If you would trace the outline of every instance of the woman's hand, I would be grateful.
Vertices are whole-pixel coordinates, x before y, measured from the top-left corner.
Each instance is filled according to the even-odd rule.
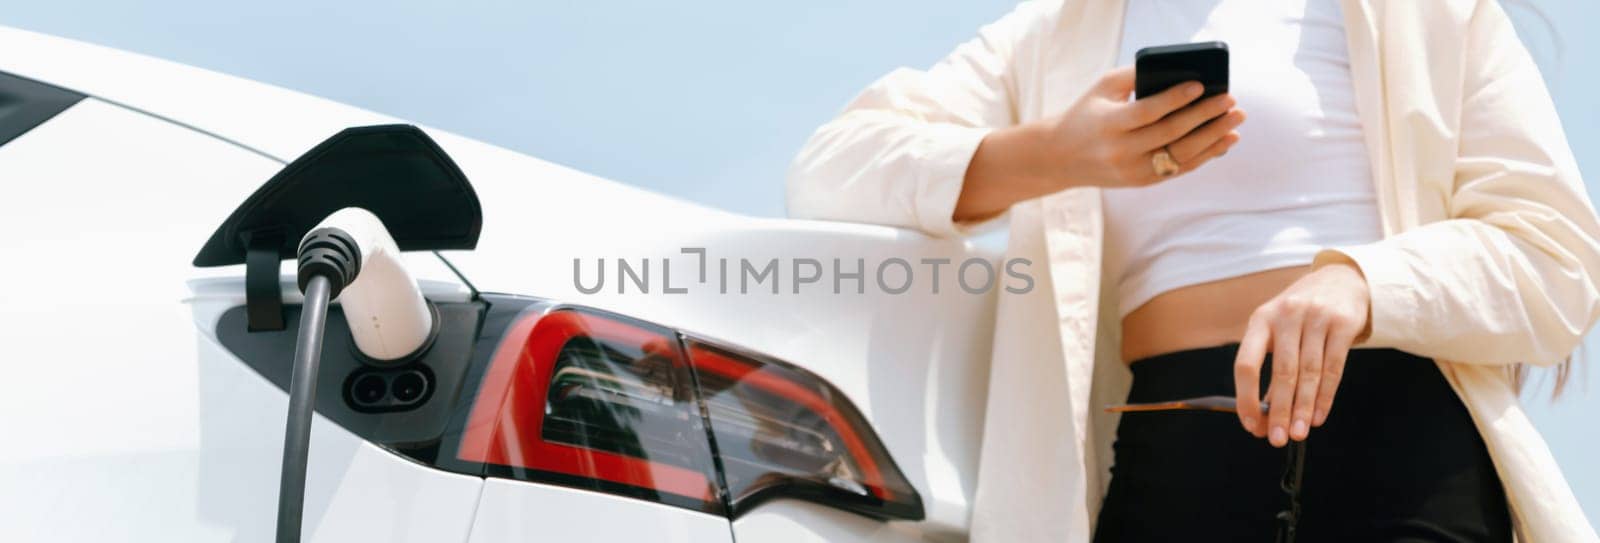
[[[1054,165],[1056,177],[1073,179],[1073,185],[1089,185],[1111,188],[1149,185],[1167,178],[1157,174],[1152,163],[1153,154],[1165,147],[1181,167],[1177,175],[1182,175],[1223,154],[1238,141],[1239,135],[1234,131],[1244,120],[1244,113],[1233,109],[1236,100],[1225,94],[1194,102],[1203,93],[1203,85],[1193,81],[1180,84],[1153,96],[1129,103],[1135,80],[1133,67],[1122,67],[1107,72],[1088,93],[1050,123],[1059,162]]]
[[[1365,332],[1369,319],[1370,292],[1364,278],[1354,263],[1346,261],[1323,266],[1298,279],[1281,293],[1258,308],[1251,316],[1236,357],[1235,369],[1238,415],[1245,429],[1257,437],[1266,437],[1274,447],[1283,447],[1289,439],[1304,440],[1312,427],[1322,425],[1330,412],[1349,349]],[[1269,348],[1272,355],[1272,374],[1266,397],[1269,412],[1263,421],[1259,386],[1261,367]]]
[[[1110,188],[1148,185],[1169,178],[1157,175],[1151,160],[1155,152],[1165,148],[1180,165],[1179,176],[1221,155],[1240,140],[1235,130],[1244,120],[1244,112],[1234,109],[1235,100],[1226,93],[1195,102],[1204,90],[1199,82],[1186,82],[1153,96],[1129,102],[1134,86],[1134,69],[1126,66],[1106,72],[1087,93],[1060,115],[1031,123],[994,130],[983,139],[968,166],[953,217],[958,221],[984,218],[997,214],[1018,202],[1075,187],[1094,186]]]

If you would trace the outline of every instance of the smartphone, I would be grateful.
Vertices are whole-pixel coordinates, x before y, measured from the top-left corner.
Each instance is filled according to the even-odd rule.
[[[1135,57],[1136,68],[1135,97],[1142,98],[1157,94],[1175,85],[1188,81],[1199,81],[1205,86],[1202,98],[1228,92],[1228,49],[1226,43],[1217,41],[1148,47],[1137,50]]]

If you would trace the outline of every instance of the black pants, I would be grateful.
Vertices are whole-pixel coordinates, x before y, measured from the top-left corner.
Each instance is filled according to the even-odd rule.
[[[1468,413],[1432,361],[1394,350],[1353,350],[1325,425],[1313,429],[1306,443],[1298,541],[1405,541],[1510,542],[1512,533],[1505,495],[1485,446]],[[1113,476],[1099,516],[1095,542],[1152,541],[1273,541],[1277,515],[1288,503],[1280,486],[1287,454],[1244,431],[1234,414],[1207,412],[1124,413],[1117,432]],[[1169,353],[1132,363],[1133,383],[1128,402],[1150,402],[1235,392],[1232,367],[1237,345]]]

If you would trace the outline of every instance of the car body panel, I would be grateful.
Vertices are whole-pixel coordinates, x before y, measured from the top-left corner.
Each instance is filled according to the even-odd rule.
[[[117,533],[117,539],[236,539],[268,538],[274,507],[285,395],[214,342],[215,316],[243,300],[243,265],[199,270],[188,265],[193,253],[233,208],[290,159],[346,126],[397,122],[386,116],[272,86],[113,49],[0,27],[0,50],[26,52],[0,57],[0,69],[91,96],[0,149],[0,175],[14,196],[0,200],[0,228],[26,234],[0,242],[0,250],[25,258],[8,265],[0,303],[5,322],[27,323],[11,353],[15,375],[0,387],[4,423],[19,440],[0,455],[0,487],[40,486],[57,501],[93,494],[101,498],[74,511],[20,493],[0,492],[0,536],[49,534],[50,527],[97,512],[126,530],[100,533],[85,525],[70,534]],[[789,360],[832,382],[859,408],[925,502],[926,521],[884,523],[789,499],[769,502],[734,525],[743,541],[783,541],[795,518],[830,522],[807,533],[833,541],[959,538],[966,530],[980,443],[995,295],[962,293],[953,271],[966,258],[993,260],[998,254],[970,242],[934,239],[894,228],[745,217],[659,195],[442,131],[426,129],[470,178],[484,206],[484,229],[477,250],[444,252],[479,289],[576,302],[668,325]],[[544,504],[545,496],[521,496],[510,483],[437,473],[367,444],[319,417],[314,429],[306,529],[320,537],[347,537],[367,523],[437,523],[443,535],[470,522],[506,523],[483,516],[477,497],[457,499],[473,483],[510,501]],[[707,258],[759,264],[778,258],[785,278],[796,260],[866,265],[862,294],[851,279],[835,294],[829,273],[818,283],[781,282],[781,292],[720,292],[716,278],[698,282],[698,257],[681,249],[704,249]],[[652,261],[651,292],[617,291],[616,276],[597,294],[578,291],[574,265],[591,266],[600,260]],[[467,291],[455,274],[426,252],[406,257],[430,298],[463,298]],[[880,289],[872,267],[891,257],[906,259],[920,270],[912,290],[897,295]],[[938,282],[924,274],[923,259],[948,259]],[[392,496],[408,488],[433,489],[415,501]],[[324,520],[337,512],[359,520]],[[666,294],[667,282],[688,292]]]
[[[482,501],[473,524],[470,542],[489,543],[524,541],[647,541],[669,543],[733,543],[728,521],[722,517],[634,499],[549,485],[489,478],[484,484]]]

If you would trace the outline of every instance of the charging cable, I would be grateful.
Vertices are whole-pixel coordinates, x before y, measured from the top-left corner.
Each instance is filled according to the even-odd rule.
[[[301,539],[303,509],[310,437],[328,305],[359,274],[361,255],[351,236],[338,228],[325,227],[312,230],[302,241],[298,250],[298,285],[304,295],[292,370],[280,483],[276,540],[280,543],[298,543]]]

